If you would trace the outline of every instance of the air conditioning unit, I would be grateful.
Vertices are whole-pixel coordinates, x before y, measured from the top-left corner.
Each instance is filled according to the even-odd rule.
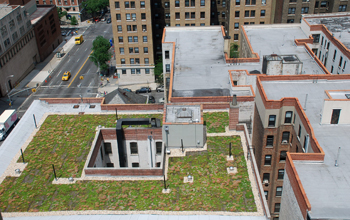
[[[143,32],[147,31],[145,30],[147,29],[143,29]]]
[[[263,183],[263,184],[267,186],[269,183],[269,181],[268,180],[264,180]]]
[[[136,21],[136,18],[133,18],[133,21]]]
[[[283,140],[282,143],[283,144],[287,144],[289,142],[287,140]]]

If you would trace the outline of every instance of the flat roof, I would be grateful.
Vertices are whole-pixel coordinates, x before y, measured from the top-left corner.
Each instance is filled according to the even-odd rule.
[[[320,218],[325,219],[348,219],[350,215],[350,198],[348,194],[350,191],[350,149],[349,145],[350,141],[350,124],[320,124],[320,121],[323,108],[326,90],[348,90],[350,87],[350,80],[292,80],[288,81],[261,81],[268,100],[279,100],[284,97],[296,97],[304,109],[306,94],[308,95],[305,113],[310,122],[317,140],[325,153],[324,163],[318,163],[307,161],[293,161],[312,208],[309,216],[316,219]],[[340,146],[341,148],[340,156],[338,160],[339,166],[335,167],[335,160]]]
[[[166,116],[165,120],[166,122],[179,123],[200,123],[202,122],[201,117],[201,109],[200,105],[167,105],[166,110]]]
[[[30,15],[31,22],[33,26],[34,25],[43,17],[50,11],[51,11],[54,6],[50,7],[37,7],[37,10],[33,13]]]
[[[349,49],[350,49],[350,32],[349,34],[350,26],[350,13],[346,12],[347,13],[332,13],[332,15],[327,14],[323,14],[304,16],[305,20],[311,25],[314,25],[321,24],[326,26],[328,30],[333,33],[335,38],[336,38],[341,42]]]
[[[268,55],[275,54],[283,56],[284,55],[296,55],[303,64],[302,70],[302,74],[325,74],[323,71],[310,55],[307,51],[304,46],[296,46],[294,40],[297,39],[308,39],[309,37],[302,30],[300,24],[274,24],[272,25],[254,25],[244,26],[247,35],[251,45],[254,52],[258,53],[260,57],[259,69],[257,70],[262,71],[262,66],[263,56]],[[243,68],[246,68],[246,65],[243,65]]]
[[[6,16],[14,10],[14,7],[10,6],[7,4],[0,4],[0,20],[4,17]]]

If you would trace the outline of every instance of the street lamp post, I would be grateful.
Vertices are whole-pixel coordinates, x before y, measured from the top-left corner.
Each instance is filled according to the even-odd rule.
[[[8,82],[7,79],[10,78],[14,77],[14,75],[10,75],[6,77],[5,88],[6,86],[6,92],[8,96],[10,104],[11,106],[12,102],[12,101],[10,97],[7,85]]]

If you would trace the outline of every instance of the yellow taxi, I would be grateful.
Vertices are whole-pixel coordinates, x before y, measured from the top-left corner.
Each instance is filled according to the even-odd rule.
[[[67,71],[63,74],[62,79],[62,81],[68,81],[71,76],[71,73],[68,71]]]

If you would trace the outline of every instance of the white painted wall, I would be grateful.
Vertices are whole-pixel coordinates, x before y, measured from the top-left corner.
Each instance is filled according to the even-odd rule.
[[[340,114],[339,120],[338,124],[350,124],[350,113],[349,115],[350,109],[350,102],[348,101],[324,101],[321,124],[330,124],[332,115],[333,109],[341,109]]]
[[[181,140],[182,138],[183,142],[184,147],[203,147],[204,144],[206,140],[206,138],[203,131],[204,128],[202,124],[170,124],[172,125],[168,125],[169,129],[168,134],[168,143],[169,147],[172,147],[177,148],[181,147]],[[164,129],[166,128],[163,126],[163,140],[166,144],[167,137],[167,133]],[[196,142],[199,141],[199,144]]]
[[[154,70],[154,66],[144,67],[138,67],[140,66],[133,68],[125,68],[126,70],[126,74],[122,74],[122,69],[117,69],[117,72],[119,76],[119,85],[141,84],[145,84],[149,83],[150,84],[155,82]],[[140,74],[136,74],[136,70],[135,70],[135,74],[131,74],[131,69],[136,69],[140,69]],[[150,73],[148,74],[145,73],[145,68],[150,69]]]

